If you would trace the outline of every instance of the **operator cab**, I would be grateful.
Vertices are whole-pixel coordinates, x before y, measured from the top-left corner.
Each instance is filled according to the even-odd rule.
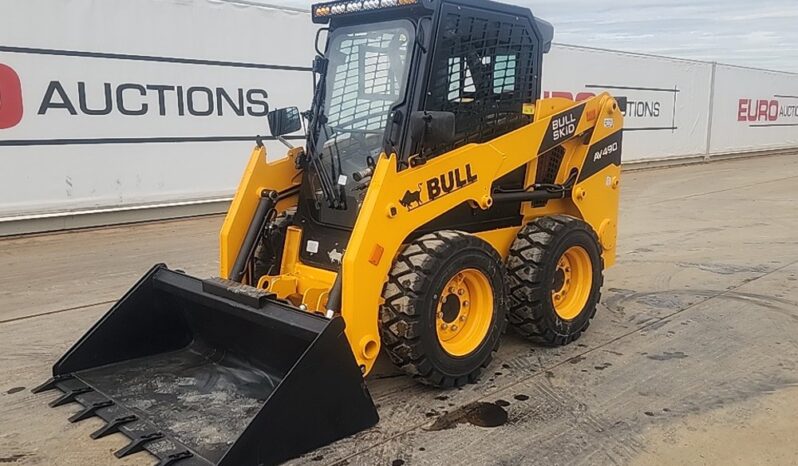
[[[303,229],[302,257],[303,262],[337,271],[337,254],[323,254],[315,251],[344,251],[367,188],[372,168],[382,153],[397,155],[400,170],[469,143],[483,142],[532,122],[532,108],[540,93],[541,56],[550,49],[554,27],[533,17],[529,9],[479,0],[356,0],[317,4],[312,7],[313,22],[324,25],[316,39],[326,31],[326,48],[314,59],[314,95],[311,109],[303,114],[307,124],[306,152],[299,160],[305,173],[294,223]],[[484,212],[463,205],[437,220],[466,231],[494,223],[496,228],[520,222],[520,205],[506,204]],[[299,129],[299,112],[295,109],[282,109],[269,116],[273,135],[279,137]],[[522,168],[497,182],[498,187],[522,188],[526,169]]]

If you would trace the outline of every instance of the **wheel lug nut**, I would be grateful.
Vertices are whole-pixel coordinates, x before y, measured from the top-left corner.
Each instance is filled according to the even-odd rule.
[[[450,293],[454,294],[456,291],[457,290],[453,287],[450,287],[449,290]]]
[[[468,307],[469,305],[469,301],[464,301],[463,304],[464,307]]]
[[[466,316],[465,315],[461,315],[459,319],[462,323],[463,322],[466,320]]]
[[[461,296],[464,294],[465,290],[461,289],[458,289],[457,294]]]
[[[441,319],[443,318],[443,312],[439,312],[437,315],[438,318]]]
[[[444,323],[441,325],[441,329],[443,330],[446,330],[448,326],[446,323]]]
[[[457,331],[457,327],[456,325],[452,325],[451,330],[453,331]]]

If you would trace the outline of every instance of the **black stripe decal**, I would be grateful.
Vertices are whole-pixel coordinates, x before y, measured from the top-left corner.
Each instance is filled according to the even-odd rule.
[[[584,86],[585,88],[604,89],[623,90],[642,91],[661,92],[678,93],[681,91],[676,88],[670,89],[666,88],[644,87],[625,86],[609,85],[603,85],[589,84]]]
[[[539,149],[538,154],[542,154],[563,143],[572,138],[575,134],[585,108],[585,103],[564,111],[551,117],[550,123],[543,140]]]
[[[673,126],[670,126],[666,127],[648,127],[628,128],[624,128],[624,131],[628,131],[626,132],[633,131],[674,131],[678,130],[678,127]]]
[[[588,151],[584,165],[579,175],[579,183],[594,175],[610,165],[620,166],[621,162],[623,131],[617,131],[609,136],[591,145]]]
[[[197,65],[255,69],[262,69],[309,72],[312,68],[308,67],[254,63],[207,60],[185,58],[109,53],[67,50],[48,49],[24,47],[0,46],[0,52],[74,57],[140,61]]]
[[[41,139],[19,140],[0,140],[0,147],[45,146],[82,145],[129,144],[158,144],[183,143],[226,142],[249,141],[255,143],[256,139],[255,136],[201,136],[199,137],[155,137],[133,138],[92,138],[80,139],[76,138],[64,139]],[[304,140],[305,136],[286,136],[285,139],[294,140]],[[278,140],[274,137],[265,137],[264,135],[263,140]]]

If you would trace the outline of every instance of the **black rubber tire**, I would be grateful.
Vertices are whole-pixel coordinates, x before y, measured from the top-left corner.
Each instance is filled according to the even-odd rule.
[[[425,235],[410,243],[398,256],[393,266],[383,291],[384,304],[380,308],[380,330],[383,347],[396,365],[422,383],[443,388],[457,387],[476,381],[483,368],[488,366],[506,328],[506,294],[504,278],[504,268],[501,258],[491,245],[477,237],[463,232],[447,230]],[[473,352],[461,357],[452,356],[443,349],[438,340],[436,329],[436,314],[438,298],[444,286],[457,272],[469,268],[477,268],[491,281],[494,301],[493,317],[486,335],[481,344]]]
[[[545,345],[554,346],[566,345],[578,339],[590,324],[600,300],[604,266],[599,241],[593,229],[581,220],[565,215],[540,217],[522,227],[511,247],[507,261],[507,280],[509,309],[508,319],[512,328],[526,338]],[[593,270],[592,286],[585,305],[577,316],[570,320],[564,320],[555,312],[551,291],[558,260],[565,251],[572,246],[582,246],[588,253]]]

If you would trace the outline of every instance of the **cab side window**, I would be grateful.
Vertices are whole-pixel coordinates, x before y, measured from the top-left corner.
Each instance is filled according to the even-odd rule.
[[[425,110],[447,111],[455,114],[456,128],[456,141],[452,144],[422,148],[425,156],[434,156],[471,142],[483,142],[529,123],[532,118],[522,112],[523,104],[536,101],[537,80],[535,40],[524,18],[494,13],[485,13],[474,8],[445,6],[441,18],[441,33],[434,52],[427,95],[423,106]]]

